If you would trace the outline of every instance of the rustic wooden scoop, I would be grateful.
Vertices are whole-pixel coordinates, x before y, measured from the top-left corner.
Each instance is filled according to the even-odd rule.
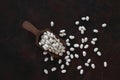
[[[30,32],[34,35],[35,35],[36,39],[35,43],[36,45],[44,50],[39,44],[39,41],[41,37],[44,32],[48,31],[53,32],[51,30],[47,28],[43,30],[39,30],[33,25],[29,22],[28,21],[24,21],[22,24],[23,29],[24,29]],[[66,47],[65,42],[58,36],[54,34],[56,37],[56,38],[60,39],[60,43],[61,41],[66,49]],[[60,56],[50,52],[48,52],[50,55],[57,58],[60,57]]]

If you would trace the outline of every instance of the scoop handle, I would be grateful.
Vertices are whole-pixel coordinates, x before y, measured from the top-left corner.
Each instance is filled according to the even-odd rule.
[[[28,21],[24,21],[22,25],[23,28],[28,31],[32,33],[36,36],[41,32],[33,25],[29,22]]]

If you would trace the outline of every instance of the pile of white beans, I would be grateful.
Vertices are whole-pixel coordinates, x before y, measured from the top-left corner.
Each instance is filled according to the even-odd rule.
[[[42,46],[43,49],[47,51],[51,52],[57,55],[62,56],[65,51],[65,47],[64,47],[63,43],[60,42],[60,39],[57,39],[55,35],[49,31],[46,31],[46,33],[45,31],[41,37],[41,41],[40,39],[39,45]]]
[[[59,31],[59,35],[60,37],[65,39],[65,42],[68,50],[66,52],[65,49],[65,48],[62,43],[61,43],[59,39],[57,39],[53,33],[49,32],[50,31],[44,32],[44,33],[41,37],[41,39],[39,43],[40,46],[41,44],[45,51],[46,50],[47,50],[56,54],[61,55],[61,56],[64,57],[57,60],[58,65],[61,65],[58,67],[53,66],[51,69],[44,68],[44,71],[45,75],[46,73],[47,75],[50,70],[52,72],[57,71],[57,68],[60,68],[60,72],[63,74],[67,73],[67,69],[66,68],[70,66],[71,62],[76,59],[77,61],[82,55],[85,59],[86,56],[89,58],[86,59],[84,64],[77,64],[76,68],[79,72],[80,75],[83,75],[85,71],[84,68],[85,67],[89,67],[93,69],[97,68],[96,67],[96,65],[91,57],[89,57],[87,55],[89,52],[86,50],[91,46],[93,46],[94,47],[92,51],[93,53],[94,54],[100,58],[102,56],[102,52],[101,51],[97,46],[97,41],[100,39],[96,36],[97,37],[92,37],[91,39],[86,36],[82,37],[80,43],[78,42],[72,43],[71,44],[72,40],[76,39],[76,35],[72,34],[68,34],[67,31],[68,30],[62,29]],[[80,21],[75,21],[75,25],[79,26],[77,28],[80,33],[80,35],[84,35],[86,33],[87,29],[87,27],[83,25],[80,24]],[[51,55],[51,57],[47,57],[47,52],[44,51],[43,54],[45,56],[44,61],[46,63],[49,61],[54,61],[54,59]],[[86,17],[81,17],[81,20],[84,21],[89,21],[90,17],[88,16],[84,16]],[[96,34],[94,35],[99,34],[99,30],[95,28],[91,31]],[[107,67],[108,66],[107,61],[104,61],[103,64],[104,67]],[[105,23],[104,23],[100,26],[103,28],[104,28],[108,25]],[[51,27],[55,26],[54,25],[54,23],[52,20],[50,23]],[[77,51],[78,52],[74,52],[78,49],[82,50],[81,51],[81,53]],[[63,55],[64,51],[66,56],[62,56]]]

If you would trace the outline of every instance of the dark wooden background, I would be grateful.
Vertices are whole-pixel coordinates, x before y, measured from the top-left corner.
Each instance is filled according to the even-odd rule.
[[[1,78],[0,80],[120,80],[120,1],[118,0],[0,0],[0,74]],[[98,60],[99,59],[95,59],[96,64],[98,64],[97,69],[95,70],[85,70],[88,72],[81,76],[79,75],[79,71],[77,74],[73,69],[76,63],[72,62],[72,65],[68,69],[68,73],[64,75],[56,72],[57,73],[51,73],[48,75],[44,75],[43,73],[43,69],[45,66],[43,62],[43,57],[41,54],[42,50],[36,47],[37,46],[33,43],[35,42],[35,37],[30,33],[22,29],[21,26],[22,21],[27,20],[34,24],[37,28],[42,29],[49,27],[49,23],[51,20],[55,21],[55,27],[52,28],[53,32],[57,34],[60,29],[64,28],[69,31],[67,32],[70,34],[75,34],[77,35],[76,29],[74,25],[74,21],[76,20],[80,20],[81,15],[82,16],[86,16],[86,15],[90,16],[91,20],[89,24],[87,25],[91,26],[87,28],[92,31],[93,26],[97,26],[99,27],[104,22],[108,23],[108,27],[104,29],[106,30],[101,31],[99,36],[102,35],[102,36],[99,41],[98,46],[102,50],[103,54],[102,59]],[[104,61],[104,60],[108,61],[108,68],[106,69],[99,65],[99,61]],[[91,36],[90,34],[86,34],[86,36]],[[51,67],[51,64],[46,65],[50,67]],[[80,39],[75,40],[79,42]]]

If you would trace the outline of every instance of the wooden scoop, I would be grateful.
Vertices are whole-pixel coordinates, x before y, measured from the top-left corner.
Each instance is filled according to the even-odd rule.
[[[50,31],[51,33],[51,30],[47,28],[43,30],[39,30],[33,25],[29,22],[28,21],[24,21],[22,24],[23,29],[24,29],[30,32],[36,36],[36,40],[35,43],[36,45],[44,50],[39,44],[40,38],[43,33],[47,31]],[[60,41],[64,46],[66,50],[66,46],[64,41],[58,36],[54,34],[56,37],[56,38],[60,39]],[[48,52],[50,55],[57,58],[61,56],[55,54],[55,53]]]

